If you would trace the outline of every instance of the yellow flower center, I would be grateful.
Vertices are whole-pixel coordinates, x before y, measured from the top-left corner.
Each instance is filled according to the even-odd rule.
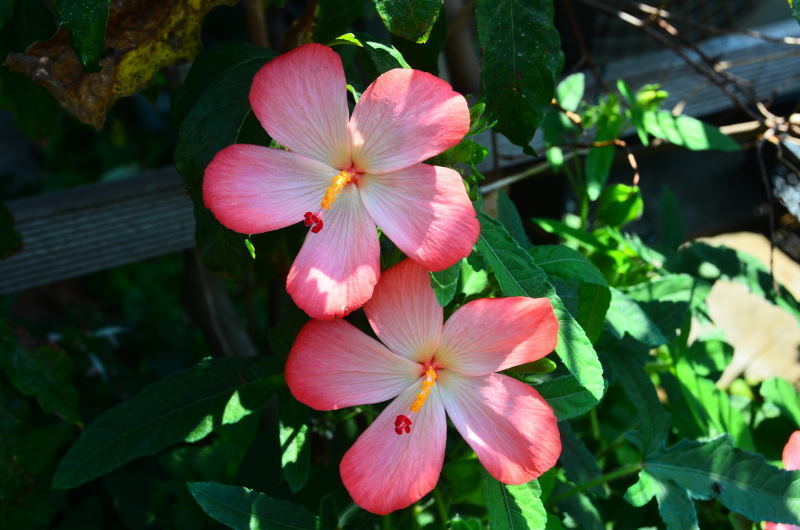
[[[326,210],[330,209],[345,186],[351,182],[357,174],[353,169],[348,169],[342,171],[333,178],[333,182],[327,189],[321,203],[321,208]]]

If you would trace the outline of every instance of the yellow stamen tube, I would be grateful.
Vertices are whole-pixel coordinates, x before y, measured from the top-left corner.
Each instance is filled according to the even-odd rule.
[[[425,402],[437,378],[437,371],[431,366],[429,366],[425,374],[426,378],[422,383],[422,388],[415,398],[410,407],[410,411],[415,412],[419,412],[419,411]]]
[[[350,183],[355,175],[355,171],[349,170],[344,170],[334,177],[332,184],[327,189],[321,203],[321,208],[326,210],[331,208],[340,193],[348,183]]]

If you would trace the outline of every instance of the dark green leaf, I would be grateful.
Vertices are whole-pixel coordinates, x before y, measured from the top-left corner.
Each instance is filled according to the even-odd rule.
[[[431,285],[434,290],[439,304],[444,307],[451,302],[457,290],[462,263],[461,260],[449,268],[436,272],[431,272]]]
[[[235,530],[315,530],[319,519],[306,509],[286,501],[272,498],[251,489],[235,486],[231,486],[210,482],[196,482],[187,484],[191,494],[206,513],[216,520]]]
[[[518,210],[514,203],[503,190],[498,191],[498,219],[506,229],[522,248],[527,248],[531,245]]]
[[[439,59],[444,47],[447,37],[447,25],[445,16],[440,16],[437,19],[426,42],[422,43],[416,43],[400,37],[392,36],[391,43],[401,54],[411,67],[416,69],[425,71],[438,76],[439,70]]]
[[[715,127],[694,118],[682,115],[675,117],[669,111],[661,110],[652,110],[644,113],[644,124],[648,133],[655,137],[662,139],[691,150],[708,150],[737,151],[741,149],[738,143]]]
[[[546,297],[550,299],[555,313],[559,321],[559,337],[556,353],[570,372],[587,391],[599,401],[604,391],[603,371],[593,347],[583,330],[565,308],[543,271],[538,267],[532,257],[516,243],[499,222],[483,213],[478,213],[481,229],[477,244],[478,250],[495,274],[504,296],[526,296],[534,298]]]
[[[797,0],[788,0],[791,10],[792,17],[800,24],[800,2]]]
[[[528,251],[532,255],[537,266],[541,268],[549,277],[558,279],[568,284],[577,286],[583,283],[590,283],[605,286],[606,281],[600,270],[578,251],[562,245],[539,245],[531,247]]]
[[[666,185],[662,190],[660,201],[660,247],[663,252],[674,252],[685,239],[685,228],[681,210],[676,196]]]
[[[608,226],[616,227],[620,227],[641,217],[644,209],[644,203],[639,188],[635,186],[629,186],[622,184],[615,184],[604,189],[600,197],[596,213],[598,221]]]
[[[664,481],[671,481],[690,492],[693,497],[703,499],[716,498],[727,508],[754,521],[770,521],[800,525],[800,472],[782,470],[768,464],[762,456],[735,448],[727,436],[723,435],[710,441],[702,442],[684,440],[666,450],[649,455],[645,460],[645,469],[652,475]]]
[[[604,145],[591,148],[585,162],[586,183],[588,195],[591,200],[597,200],[608,178],[613,162],[616,149],[614,145]],[[615,97],[609,97],[602,105],[600,114],[598,118],[597,131],[595,135],[594,142],[598,143],[612,141],[618,137],[623,123],[623,119],[619,105]]]
[[[8,20],[12,17],[16,0],[0,0],[0,28],[2,28]]]
[[[617,289],[611,287],[611,302],[606,317],[609,329],[614,337],[620,339],[626,334],[648,346],[655,347],[666,343],[667,339],[656,324],[650,318],[640,305]]]
[[[531,362],[509,368],[507,371],[511,373],[522,374],[534,374],[549,373],[555,371],[557,368],[557,364],[553,361],[546,357],[535,361]]]
[[[600,336],[603,330],[605,322],[606,314],[610,306],[611,298],[611,291],[607,286],[594,283],[583,282],[579,285],[578,292],[578,299],[577,320],[580,325],[585,331],[587,336],[594,344]]]
[[[567,240],[573,241],[590,250],[601,250],[606,249],[606,245],[595,236],[589,233],[577,229],[557,220],[537,218],[531,220],[538,225],[545,231],[549,233],[554,233]]]
[[[552,2],[548,0],[478,0],[475,13],[478,30],[478,39],[483,55],[481,75],[482,93],[486,98],[487,108],[498,121],[496,129],[514,143],[521,146],[527,146],[551,104],[555,89],[555,77],[561,69],[562,61],[559,36],[553,23],[553,11]]]
[[[576,484],[586,483],[601,476],[601,472],[596,459],[583,442],[574,432],[569,422],[559,422],[559,429],[562,446],[562,451],[559,461],[570,480]],[[586,490],[593,495],[607,499],[608,493],[602,484]]]
[[[652,382],[644,371],[643,366],[643,359],[647,354],[647,348],[635,342],[629,338],[603,348],[606,353],[604,359],[612,369],[615,380],[620,383],[631,404],[636,408],[639,421],[640,430],[638,434],[637,441],[641,451],[646,455],[659,450],[664,446],[670,429],[670,416],[661,403]]]
[[[295,493],[304,486],[309,476],[311,460],[310,447],[309,416],[309,409],[295,399],[286,391],[280,395],[279,404],[279,439],[281,447],[281,464],[283,471],[283,475],[287,482],[291,491]]]
[[[536,389],[546,400],[553,409],[559,421],[567,420],[581,415],[589,411],[597,405],[597,399],[589,392],[571,375],[566,375],[537,385]]]
[[[667,530],[699,530],[695,507],[686,490],[669,481],[663,481],[651,476],[644,470],[640,472],[639,485],[646,476],[651,489],[650,493],[656,497],[658,503],[660,515],[666,526]]]
[[[6,259],[23,248],[23,242],[21,237],[14,227],[14,219],[12,214],[4,204],[0,203],[0,259]]]
[[[393,46],[388,46],[379,42],[367,41],[363,41],[363,47],[378,73],[383,73],[396,68],[411,68],[405,60],[401,53]]]
[[[251,259],[243,242],[244,237],[225,228],[203,207],[200,192],[204,169],[216,153],[225,147],[238,141],[253,143],[266,142],[267,138],[253,116],[249,102],[249,91],[253,75],[275,53],[261,48],[238,44],[215,49],[194,65],[181,94],[176,116],[186,113],[181,125],[178,144],[175,155],[176,165],[194,198],[197,223],[197,239],[204,264],[212,270],[235,277],[251,266]]]
[[[80,59],[83,66],[86,70],[94,71],[98,69],[97,64],[101,57],[104,49],[105,36],[109,13],[109,0],[55,0],[53,4],[56,13],[64,28],[69,31],[71,38],[70,43]]]
[[[283,382],[279,367],[274,361],[254,358],[242,359],[227,358],[204,361],[194,367],[169,377],[144,389],[140,394],[107,411],[88,426],[60,463],[53,480],[53,486],[58,489],[72,488],[104,474],[137,457],[155,453],[172,444],[184,440],[193,442],[201,439],[219,426],[234,423],[258,409]]]
[[[782,413],[791,418],[799,428],[800,426],[800,395],[794,385],[783,379],[778,377],[773,377],[763,382],[760,388],[760,393],[766,402],[773,403],[781,409]]]
[[[483,496],[489,515],[489,524],[492,530],[538,530],[545,527],[547,520],[547,514],[540,498],[541,494],[541,489],[536,479],[522,485],[506,485],[494,479],[486,471],[482,469],[483,485]]]
[[[364,11],[365,0],[320,0],[317,9],[314,28],[314,41],[324,43],[329,43],[339,36],[349,31],[351,27],[362,14]]]
[[[426,42],[442,8],[443,0],[373,0],[377,11],[390,33],[418,43]]]
[[[35,397],[44,411],[58,415],[66,421],[72,423],[79,423],[78,404],[78,394],[71,381],[73,367],[71,359],[64,351],[48,344],[36,345],[23,329],[11,329],[0,319],[0,365],[12,386],[22,394]]]

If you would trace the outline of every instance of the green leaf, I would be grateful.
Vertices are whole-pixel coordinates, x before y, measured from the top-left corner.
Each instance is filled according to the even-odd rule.
[[[618,289],[611,288],[611,302],[606,317],[609,329],[612,335],[621,340],[626,333],[633,338],[650,347],[655,347],[667,343],[667,339],[659,328],[650,318],[641,306]]]
[[[445,16],[439,16],[434,24],[427,41],[423,43],[416,43],[401,37],[396,36],[392,36],[391,43],[402,55],[412,68],[428,72],[434,75],[439,75],[439,59],[443,51],[447,38],[447,25]],[[474,134],[470,128],[470,134]]]
[[[792,17],[800,24],[800,3],[796,0],[787,0],[790,6],[791,10]]]
[[[518,374],[532,374],[549,373],[555,371],[557,368],[557,364],[548,358],[546,357],[539,360],[512,367],[507,369],[507,372]]]
[[[188,484],[189,490],[196,501],[208,515],[227,526],[236,530],[299,530],[304,529],[313,530],[317,529],[318,517],[302,507],[283,500],[271,498],[262,493],[243,487],[225,485],[212,482],[195,482]]]
[[[494,479],[486,471],[482,469],[483,490],[483,496],[489,515],[489,524],[492,530],[538,530],[546,527],[547,513],[541,500],[541,488],[536,480],[520,485],[506,485]]]
[[[610,306],[612,296],[610,290],[607,286],[594,283],[583,282],[579,285],[578,292],[578,299],[577,320],[580,325],[585,331],[587,336],[592,343],[596,343],[602,332],[605,324],[606,314]]]
[[[653,492],[657,500],[660,514],[668,530],[699,530],[696,511],[694,504],[686,490],[669,481],[663,481],[651,476]],[[649,475],[644,469],[640,474],[640,481],[642,476]]]
[[[781,409],[782,413],[791,418],[795,423],[798,428],[800,428],[800,395],[794,385],[783,379],[778,377],[773,377],[763,382],[760,388],[760,394],[766,402],[773,403]]]
[[[212,270],[235,277],[251,266],[251,259],[243,242],[244,237],[225,228],[203,207],[201,192],[202,177],[205,168],[217,152],[231,144],[238,142],[267,144],[267,137],[252,114],[249,101],[249,91],[253,76],[274,53],[259,47],[238,44],[219,48],[204,55],[194,63],[178,101],[177,118],[186,112],[181,124],[175,158],[177,168],[186,182],[195,203],[195,216],[197,220],[197,240],[204,264]]]
[[[87,427],[60,463],[53,479],[53,487],[57,489],[73,488],[104,474],[138,457],[153,454],[172,444],[185,440],[194,442],[200,440],[219,426],[234,423],[258,409],[282,383],[281,368],[274,360],[253,358],[243,359],[226,358],[203,361],[196,366],[168,377],[146,388],[138,395],[105,412]]]
[[[348,32],[352,26],[363,14],[365,4],[364,0],[321,0],[318,4],[313,31],[313,42],[328,43]]]
[[[6,259],[23,248],[23,242],[21,236],[16,230],[14,226],[14,220],[13,216],[9,210],[4,204],[0,203],[0,259]]]
[[[555,77],[561,69],[562,61],[559,36],[553,23],[553,6],[550,0],[478,0],[475,13],[478,31],[478,41],[483,54],[481,74],[482,93],[485,97],[488,110],[498,121],[496,129],[515,144],[526,147],[531,141],[535,131],[550,107],[555,89]]]
[[[666,185],[662,190],[660,200],[660,247],[662,251],[669,252],[674,252],[685,239],[685,227],[678,199],[675,195]]]
[[[558,108],[551,106],[547,112],[541,124],[546,150],[545,154],[550,165],[556,171],[560,171],[564,161],[564,154],[559,145],[568,143],[580,133],[580,129]],[[576,73],[565,78],[556,86],[555,97],[561,109],[569,111],[576,111],[583,97],[585,86],[585,77],[583,73]]]
[[[286,391],[279,396],[279,438],[281,449],[281,466],[283,470],[283,475],[293,493],[297,493],[306,483],[309,475],[311,462],[309,422],[309,409],[304,405],[300,403]]]
[[[379,42],[367,41],[363,41],[363,48],[366,52],[378,73],[383,73],[396,68],[411,68],[400,52],[393,46],[388,46]]]
[[[598,478],[602,475],[596,459],[583,442],[574,432],[569,422],[559,422],[559,431],[561,436],[562,450],[559,460],[569,480],[576,484],[583,484]],[[601,483],[586,491],[594,496],[607,498],[609,494]]]
[[[104,50],[105,36],[109,13],[109,0],[55,0],[53,5],[57,16],[60,20],[62,25],[70,34],[70,41],[73,48],[79,57],[84,68],[90,71],[95,71],[99,68],[97,64],[101,57]]]
[[[625,115],[630,119],[635,128],[640,140],[645,147],[649,146],[649,141],[646,130],[644,126],[644,111],[636,96],[624,80],[620,79],[617,82],[617,88],[621,95],[627,100],[628,108]]]
[[[528,237],[518,210],[516,206],[503,189],[498,191],[498,219],[521,247],[526,248],[531,246],[530,241]]]
[[[80,422],[78,410],[78,394],[70,381],[73,368],[71,359],[64,351],[48,344],[34,345],[25,331],[20,328],[11,329],[0,319],[0,365],[12,386],[19,392],[25,395],[34,397],[45,412],[55,414],[67,421],[76,424]]]
[[[603,286],[607,285],[606,280],[598,268],[578,251],[562,245],[536,245],[527,250],[533,257],[537,266],[547,273],[548,277],[556,278],[568,284],[577,286],[584,282]]]
[[[691,117],[682,115],[675,117],[669,111],[661,110],[652,110],[644,113],[644,124],[648,133],[655,137],[662,139],[691,150],[708,150],[737,151],[741,149],[738,143],[728,136],[720,132],[718,128]]]
[[[598,198],[608,178],[614,159],[616,147],[612,145],[598,146],[590,148],[585,163],[586,183],[588,196],[593,201]],[[610,96],[602,104],[597,124],[597,129],[594,140],[596,143],[614,140],[619,136],[623,121],[621,110],[616,97]]]
[[[559,322],[559,338],[556,352],[563,363],[580,384],[599,402],[604,392],[603,370],[592,345],[583,330],[566,309],[542,270],[538,267],[532,257],[516,243],[499,222],[481,212],[478,216],[481,226],[481,231],[477,243],[478,250],[495,274],[504,296],[526,296],[534,298],[545,297],[549,298]]]
[[[377,11],[389,32],[414,42],[425,43],[429,36],[442,8],[443,0],[373,0]]]
[[[449,268],[439,271],[430,273],[431,279],[431,285],[434,290],[439,304],[443,307],[451,302],[457,290],[462,264],[461,260]]]
[[[620,227],[641,217],[644,209],[644,203],[638,186],[629,186],[622,184],[615,184],[604,189],[600,197],[596,213],[598,221],[608,226],[616,227]]]
[[[637,439],[637,444],[645,455],[655,452],[663,447],[670,430],[670,415],[664,408],[659,399],[653,384],[643,369],[643,360],[647,354],[647,348],[634,342],[629,338],[604,348],[605,355],[604,359],[611,368],[616,382],[620,383],[630,402],[636,407],[640,429]]]
[[[606,250],[606,245],[595,236],[586,232],[574,228],[560,221],[549,219],[533,218],[532,221],[538,225],[546,232],[556,234],[565,239],[576,243],[583,247],[592,250]]]
[[[585,75],[582,73],[575,73],[564,78],[558,85],[556,89],[556,98],[561,108],[570,111],[577,111],[579,105],[583,97],[585,89]]]
[[[577,417],[587,412],[596,406],[598,401],[594,396],[581,385],[573,375],[565,375],[543,383],[536,386],[537,391],[542,395],[553,409],[559,421],[566,420]]]
[[[666,450],[649,455],[645,460],[644,467],[651,475],[664,481],[671,481],[690,492],[692,497],[702,499],[716,498],[728,509],[743,515],[753,521],[769,521],[800,525],[800,472],[782,470],[768,464],[761,455],[734,448],[727,434],[706,442],[684,440]]]

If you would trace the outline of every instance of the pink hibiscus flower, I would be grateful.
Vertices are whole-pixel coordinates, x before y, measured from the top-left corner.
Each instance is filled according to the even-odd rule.
[[[786,470],[800,470],[800,430],[793,432],[784,448],[782,455],[782,461]],[[800,526],[790,524],[766,522],[764,526],[764,530],[800,530]]]
[[[270,231],[302,221],[311,229],[287,276],[287,289],[296,304],[313,318],[341,317],[365,304],[379,278],[379,243],[376,225],[408,256],[431,271],[443,270],[469,254],[479,234],[479,224],[459,174],[452,169],[420,163],[459,143],[468,130],[470,119],[466,100],[442,80],[422,71],[398,68],[382,74],[367,88],[349,117],[345,76],[340,57],[327,46],[307,44],[268,62],[254,77],[249,97],[254,113],[267,133],[289,151],[236,143],[220,151],[206,169],[203,185],[204,202],[222,224],[235,231],[248,234]]]
[[[558,323],[548,300],[519,297],[474,300],[461,307],[443,324],[443,313],[430,286],[428,272],[409,259],[385,271],[371,299],[364,307],[369,323],[383,344],[343,320],[309,321],[301,330],[286,363],[286,381],[295,398],[317,410],[333,410],[350,406],[375,403],[394,398],[343,457],[340,467],[343,482],[355,502],[364,509],[381,515],[411,505],[434,488],[443,464],[446,434],[445,411],[491,475],[506,484],[521,484],[536,478],[555,464],[562,450],[555,415],[543,398],[529,385],[496,372],[541,358],[553,350],[557,341]]]

